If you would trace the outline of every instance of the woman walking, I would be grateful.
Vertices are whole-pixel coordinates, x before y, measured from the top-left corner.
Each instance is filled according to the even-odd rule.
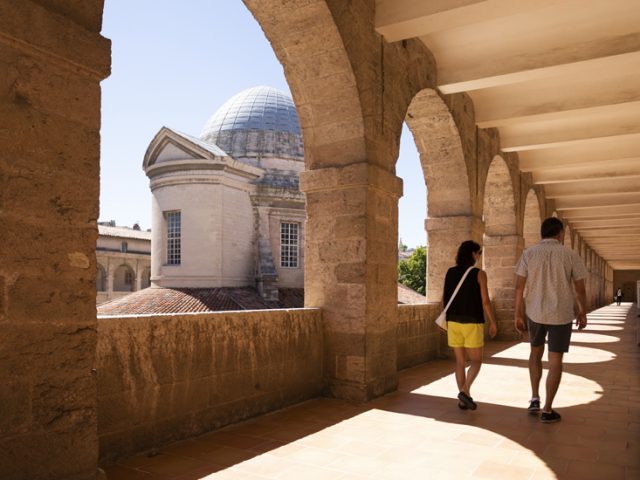
[[[456,266],[450,268],[445,276],[443,303],[446,305],[465,274],[469,270],[452,302],[447,311],[447,327],[448,345],[453,348],[456,360],[455,375],[458,388],[459,408],[464,410],[469,409],[474,410],[478,407],[471,396],[471,387],[480,370],[482,363],[484,339],[484,324],[487,317],[489,324],[489,334],[493,339],[497,332],[497,328],[488,294],[487,281],[487,276],[484,271],[474,266],[481,256],[482,252],[480,245],[475,242],[469,240],[462,243],[458,250],[456,258]],[[466,371],[466,359],[467,355],[470,361],[470,367]]]

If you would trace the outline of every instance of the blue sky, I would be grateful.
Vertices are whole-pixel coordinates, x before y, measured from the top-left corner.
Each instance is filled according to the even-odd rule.
[[[161,127],[165,126],[197,136],[209,117],[230,97],[247,88],[258,85],[268,85],[289,92],[282,68],[259,26],[240,0],[185,0],[179,3],[172,0],[106,0],[102,35],[112,40],[112,75],[102,82],[101,175],[100,220],[116,220],[118,225],[131,225],[138,221],[144,230],[151,226],[151,197],[147,178],[142,169],[143,156],[150,141]],[[396,172],[404,181],[405,196],[400,200],[399,236],[409,246],[424,245],[425,189],[417,152],[410,133],[405,126]]]

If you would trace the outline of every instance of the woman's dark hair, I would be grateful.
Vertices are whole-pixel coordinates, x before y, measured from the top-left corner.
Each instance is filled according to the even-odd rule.
[[[552,238],[557,236],[564,228],[562,221],[555,217],[551,217],[544,220],[541,225],[541,238]]]
[[[462,242],[458,249],[456,257],[456,264],[459,266],[469,267],[475,264],[475,260],[472,254],[478,252],[482,249],[479,244],[471,240],[466,241]]]

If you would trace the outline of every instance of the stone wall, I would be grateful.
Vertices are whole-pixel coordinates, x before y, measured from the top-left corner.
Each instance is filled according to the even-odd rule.
[[[96,333],[95,280],[99,177],[100,81],[109,74],[110,42],[100,37],[101,3],[97,1],[82,2],[11,0],[0,2],[0,239],[0,464],[0,479],[94,479],[97,456],[95,379],[91,372],[95,357]]]
[[[323,350],[323,336],[320,310],[314,309],[283,310],[133,317],[102,317],[98,319],[97,373],[98,385],[98,431],[101,462],[107,462],[175,441],[190,437],[245,419],[320,395],[322,390]]]
[[[440,302],[416,305],[399,305],[399,310],[397,330],[397,365],[399,370],[411,367],[435,358],[440,355],[444,337],[439,331],[434,322],[441,310]]]

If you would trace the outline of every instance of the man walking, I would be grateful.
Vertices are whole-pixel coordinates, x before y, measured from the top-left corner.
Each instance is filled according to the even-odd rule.
[[[529,360],[529,370],[532,392],[532,396],[528,410],[530,414],[537,414],[540,410],[539,386],[542,374],[542,362],[547,336],[549,348],[549,369],[546,381],[546,396],[540,419],[544,423],[552,423],[560,420],[561,416],[551,408],[561,380],[563,365],[563,354],[568,351],[572,330],[574,315],[574,287],[579,311],[575,323],[581,331],[587,325],[585,282],[587,271],[579,255],[563,246],[564,236],[564,224],[558,219],[553,217],[545,219],[541,226],[542,241],[524,251],[516,267],[515,312],[515,328],[522,333],[528,329],[531,348]],[[525,285],[527,289],[525,302],[526,312],[526,324],[523,309],[523,300]]]

